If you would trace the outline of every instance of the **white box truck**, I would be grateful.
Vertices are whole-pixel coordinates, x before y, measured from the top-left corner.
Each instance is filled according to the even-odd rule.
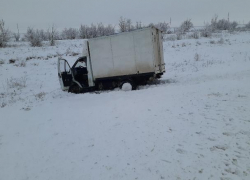
[[[112,89],[118,87],[124,88],[126,86],[127,88],[136,89],[137,85],[141,85],[145,84],[150,80],[154,78],[160,78],[165,71],[164,56],[163,58],[162,32],[158,29],[154,27],[150,27],[127,32],[125,32],[108,36],[99,37],[87,40],[83,50],[83,56],[77,59],[71,69],[66,59],[58,58],[58,75],[62,90],[68,90],[69,92],[78,93],[87,92],[95,90]]]

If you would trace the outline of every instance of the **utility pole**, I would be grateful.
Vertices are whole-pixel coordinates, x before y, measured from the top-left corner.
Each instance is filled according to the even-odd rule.
[[[18,33],[19,35],[19,28],[17,23],[17,27]]]
[[[170,26],[171,24],[171,16],[170,18]]]
[[[228,23],[229,21],[229,11],[228,13]]]

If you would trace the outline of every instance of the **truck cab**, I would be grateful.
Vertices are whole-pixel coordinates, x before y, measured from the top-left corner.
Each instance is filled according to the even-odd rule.
[[[93,84],[91,76],[91,73],[88,73],[88,61],[86,56],[85,56],[78,58],[72,67],[71,68],[67,60],[60,58],[58,60],[58,74],[59,80],[61,87],[62,90],[71,92],[76,93],[82,93],[80,92],[84,89],[88,89],[90,86],[90,84]]]
[[[71,69],[72,69],[72,71],[75,81],[79,82],[80,83],[82,87],[86,87],[90,86],[88,84],[88,78],[87,61],[87,57],[80,57],[74,64]]]

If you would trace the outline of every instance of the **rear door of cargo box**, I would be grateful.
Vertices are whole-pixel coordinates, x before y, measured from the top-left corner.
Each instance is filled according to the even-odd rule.
[[[136,61],[137,73],[145,73],[154,72],[154,64],[155,66],[154,59],[154,46],[152,36],[152,32],[151,28],[146,28],[148,29],[144,29],[137,31],[135,31],[133,32],[134,44]]]
[[[156,67],[155,72],[157,73],[161,73],[163,68],[162,67],[163,63],[164,64],[163,56],[163,52],[162,43],[161,34],[160,30],[159,30],[155,28],[154,27],[153,32],[154,45],[154,49],[155,65],[155,69]]]

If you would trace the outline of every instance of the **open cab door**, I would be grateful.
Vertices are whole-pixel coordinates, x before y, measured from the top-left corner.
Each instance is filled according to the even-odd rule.
[[[68,90],[72,83],[73,79],[72,71],[68,63],[65,59],[58,58],[58,74],[59,80],[61,87],[61,88],[63,91]]]
[[[58,58],[58,75],[60,84],[63,91],[67,91],[73,93],[77,93],[75,94],[89,92],[95,90],[95,84],[93,80],[93,74],[92,70],[91,61],[89,53],[88,45],[86,42],[86,46],[85,54],[87,55],[78,58],[72,67],[70,68],[69,64],[66,59]]]

